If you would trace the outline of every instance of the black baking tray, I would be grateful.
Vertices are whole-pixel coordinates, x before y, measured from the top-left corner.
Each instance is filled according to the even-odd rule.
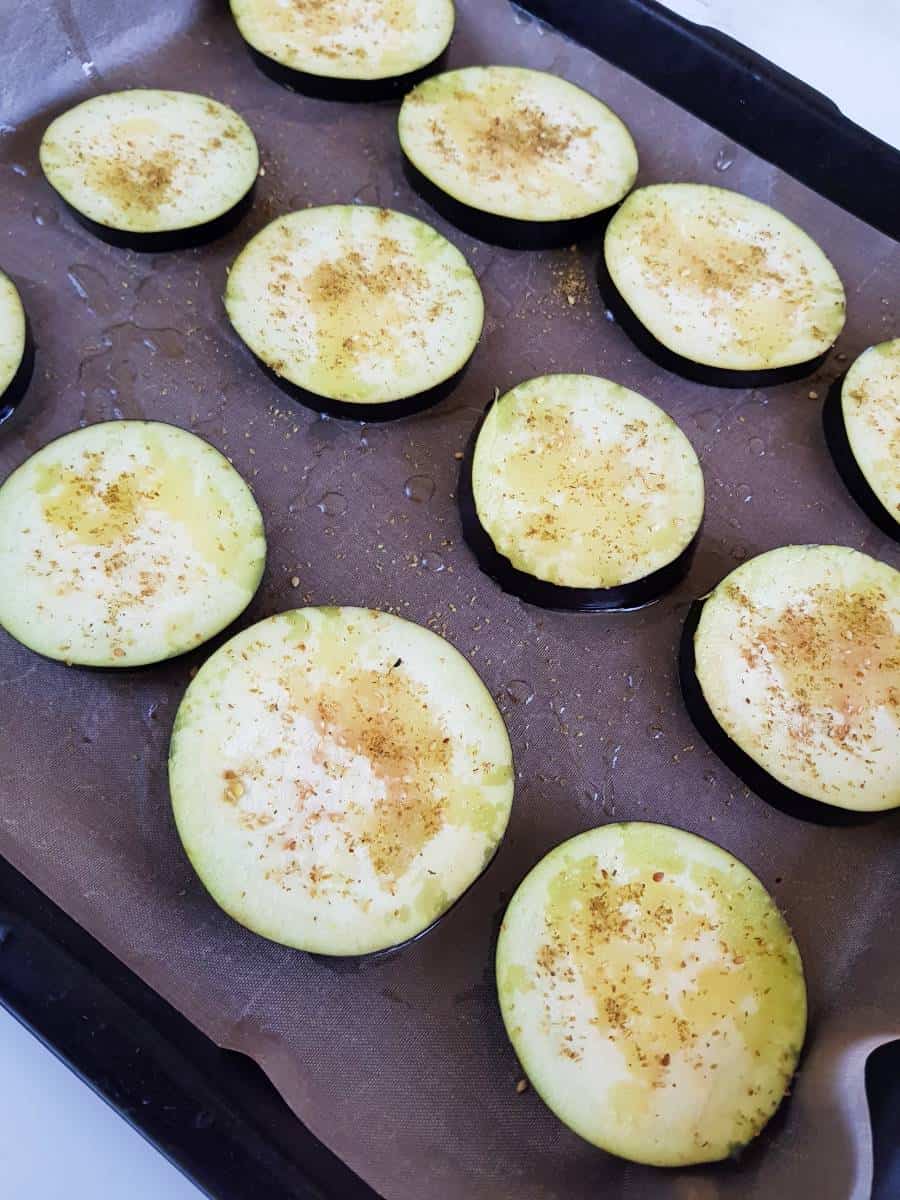
[[[216,1046],[0,857],[0,1002],[213,1200],[336,1200],[363,1200],[377,1195],[299,1123],[254,1062]],[[528,0],[520,6],[557,28],[884,233],[900,239],[900,153],[847,119],[830,100],[724,35],[682,19],[649,0]],[[875,1050],[867,1063],[866,1080],[875,1149],[874,1200],[900,1198],[900,1041]]]

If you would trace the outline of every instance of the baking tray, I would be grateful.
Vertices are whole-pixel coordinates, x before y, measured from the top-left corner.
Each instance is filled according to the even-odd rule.
[[[216,1200],[307,1200],[372,1200],[376,1195],[299,1122],[257,1066],[246,1056],[220,1049],[8,864],[0,858],[0,1002],[203,1191]],[[873,1133],[874,1176],[871,1200],[895,1200],[900,1194],[900,1040],[876,1049],[866,1061],[866,1089]]]
[[[300,1123],[256,1065],[246,1056],[220,1049],[59,909],[4,860],[0,859],[0,1002],[181,1171],[214,1200],[344,1200],[372,1200],[376,1195]],[[871,1200],[895,1200],[900,1194],[900,1040],[872,1052],[866,1064],[866,1089],[873,1133],[874,1177]]]
[[[375,1194],[301,1126],[256,1066],[243,1057],[217,1047],[8,865],[0,871],[0,991],[6,1004],[207,1192],[224,1200],[241,1200],[264,1185],[272,1196],[371,1196]],[[900,193],[900,155],[841,116],[829,101],[723,36],[700,29],[654,5],[633,0],[609,0],[604,4],[532,0],[529,9],[714,126],[731,142],[743,144],[882,231],[897,237],[896,208],[891,198]],[[891,1046],[872,1054],[868,1069],[876,1142],[876,1196],[898,1194],[889,1153],[897,1145],[897,1053]],[[69,45],[64,62],[46,62],[48,73],[74,68],[90,79],[93,67],[81,30],[89,26],[98,39],[112,43],[123,62],[141,51],[122,28],[115,28],[99,5],[62,3],[55,6]],[[45,65],[39,27],[18,25],[21,8],[5,23],[20,60]],[[0,85],[0,118],[12,111],[15,70]],[[160,44],[184,33],[162,13],[155,33]]]

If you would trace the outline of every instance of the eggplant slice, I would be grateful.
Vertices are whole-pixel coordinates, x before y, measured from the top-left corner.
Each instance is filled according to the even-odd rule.
[[[682,645],[680,682],[691,717],[709,744],[743,781],[765,800],[791,815],[827,824],[851,824],[900,805],[900,572],[860,552],[841,546],[787,546],[759,555],[736,568],[689,614]]]
[[[176,824],[186,852],[213,899],[235,920],[272,941],[321,955],[354,956],[385,951],[421,935],[443,915],[482,873],[503,837],[514,791],[511,749],[504,723],[487,689],[464,657],[441,637],[410,621],[373,609],[321,607],[279,613],[241,632],[213,654],[189,686],[177,714],[170,753],[170,787]]]
[[[103,423],[76,430],[45,446],[10,475],[0,488],[0,578],[11,582],[0,590],[0,625],[24,645],[49,658],[96,667],[131,667],[160,661],[194,648],[225,628],[251,602],[266,561],[262,516],[245,481],[217,450],[189,432],[161,423],[130,420]]]
[[[34,351],[26,316],[18,290],[10,278],[0,270],[0,425],[4,424],[12,415],[24,395],[33,373]]]
[[[487,66],[450,71],[425,81],[406,96],[400,111],[398,129],[409,181],[436,211],[464,231],[485,241],[518,248],[566,245],[597,230],[605,211],[619,202],[634,184],[638,162],[634,143],[623,121],[596,97],[560,77],[540,71],[508,66]]]
[[[250,349],[288,393],[316,410],[359,420],[377,420],[402,416],[437,402],[452,389],[479,340],[485,313],[480,285],[461,252],[427,224],[392,210],[351,205],[313,208],[279,217],[252,239],[238,256],[229,273],[224,302],[232,325]]]
[[[763,884],[727,851],[695,835],[663,825],[635,822],[595,828],[556,847],[529,873],[512,898],[501,927],[495,962],[501,1012],[511,1043],[533,1087],[561,1121],[587,1141],[627,1160],[658,1166],[684,1166],[727,1158],[756,1137],[780,1104],[797,1065],[806,1029],[806,992],[801,959],[790,930]]]
[[[641,351],[667,369],[693,380],[722,387],[759,387],[804,377],[819,365],[841,331],[845,317],[845,292],[835,269],[815,241],[776,210],[736,192],[700,184],[668,183],[639,188],[628,197],[608,222],[599,272],[600,288],[609,309]]]
[[[464,535],[480,564],[503,588],[529,602],[552,608],[585,611],[637,608],[650,603],[680,580],[689,568],[703,514],[704,490],[702,470],[690,442],[672,419],[650,400],[611,381],[593,376],[560,374],[535,378],[515,387],[490,405],[462,467],[459,491]]]
[[[896,541],[900,541],[900,337],[869,348],[855,362],[842,380],[836,380],[829,390],[823,413],[826,438],[837,468],[849,491],[874,523]]]
[[[286,4],[278,0],[230,0],[230,7],[239,30],[260,69],[276,81],[302,93],[326,99],[350,101],[374,101],[401,96],[438,67],[454,30],[455,12],[452,0],[321,0],[314,3]]]
[[[40,163],[47,179],[86,227],[103,240],[122,247],[153,252],[190,247],[222,235],[237,223],[249,207],[259,167],[258,149],[252,130],[234,110],[208,97],[184,92],[138,89],[95,96],[62,114],[47,128],[40,146]]]

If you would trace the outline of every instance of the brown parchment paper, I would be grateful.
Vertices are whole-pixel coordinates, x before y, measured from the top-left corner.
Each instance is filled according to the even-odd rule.
[[[705,747],[683,710],[676,684],[675,647],[687,605],[744,557],[786,542],[842,542],[896,564],[897,553],[847,496],[824,446],[819,412],[828,382],[865,346],[899,333],[900,248],[596,57],[514,12],[504,0],[461,0],[451,63],[518,62],[558,71],[606,99],[631,126],[641,157],[640,181],[697,180],[731,186],[773,204],[812,232],[833,259],[848,289],[849,319],[836,351],[814,379],[761,392],[721,391],[681,381],[648,362],[605,315],[593,282],[596,246],[544,254],[503,251],[471,241],[433,216],[404,183],[395,132],[396,106],[320,103],[284,91],[255,70],[222,4],[119,5],[73,0],[35,7],[7,4],[1,27],[0,264],[19,281],[39,348],[28,421],[0,434],[2,475],[51,438],[80,424],[120,415],[160,418],[194,429],[229,454],[253,484],[269,530],[269,562],[261,592],[239,625],[304,602],[384,606],[441,631],[471,658],[504,709],[514,747],[518,785],[509,833],[491,869],[435,931],[391,960],[330,964],[268,943],[232,924],[205,895],[180,849],[169,813],[166,750],[177,702],[203,652],[137,673],[90,672],[45,662],[0,633],[0,852],[217,1042],[253,1055],[309,1127],[389,1200],[536,1200],[606,1196],[686,1200],[866,1197],[871,1176],[862,1064],[871,1047],[900,1032],[896,814],[868,826],[831,830],[789,819],[747,792]],[[520,1072],[504,1036],[495,1001],[491,952],[505,902],[526,870],[560,839],[612,818],[666,821],[709,836],[745,860],[773,891],[793,926],[806,964],[811,1005],[808,1050],[791,1100],[739,1164],[666,1172],[628,1165],[586,1145],[560,1125],[533,1093],[515,1094]],[[622,615],[549,614],[505,596],[481,573],[459,537],[455,458],[492,391],[549,370],[599,372],[646,394],[675,415],[703,458],[708,506],[700,549],[688,580],[653,608]],[[431,220],[471,258],[487,296],[485,336],[457,393],[431,412],[383,427],[325,420],[285,399],[260,373],[229,327],[220,300],[227,266],[247,237],[290,207],[351,200],[393,206]],[[37,167],[38,137],[52,114],[97,90],[136,85],[200,89],[237,107],[255,128],[265,165],[254,210],[237,231],[211,248],[149,258],[104,247],[64,214]]]

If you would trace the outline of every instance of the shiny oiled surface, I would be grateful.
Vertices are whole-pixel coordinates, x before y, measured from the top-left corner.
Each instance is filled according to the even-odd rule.
[[[153,233],[198,226],[225,213],[243,197],[255,181],[258,165],[258,149],[245,121],[233,110],[209,97],[181,92],[139,88],[95,97],[62,114],[44,132],[40,150],[41,165],[50,183],[80,213],[101,225],[137,233]]]
[[[697,678],[715,718],[735,742],[780,782],[811,798],[844,808],[866,811],[900,807],[900,571],[845,547],[800,546],[777,549],[739,566],[707,597],[694,640]]]
[[[570,840],[543,858],[518,889],[503,919],[497,950],[498,991],[506,1028],[533,1085],[558,1115],[592,1143],[627,1158],[663,1167],[717,1161],[755,1138],[777,1107],[795,1069],[805,1034],[806,998],[800,954],[772,898],[746,868],[710,842],[650,822],[613,823]]]
[[[474,349],[482,329],[484,309],[480,287],[464,256],[430,225],[389,209],[358,205],[327,205],[281,216],[252,239],[232,265],[225,294],[225,307],[237,332],[274,373],[318,395],[351,403],[381,403],[413,396],[442,382],[462,367]]]
[[[702,472],[690,442],[665,412],[638,394],[594,376],[550,375],[527,381],[495,401],[481,428],[473,457],[472,482],[478,517],[498,551],[518,569],[544,580],[570,587],[607,588],[644,578],[678,558],[695,536],[703,514],[704,488]]]
[[[552,74],[498,65],[450,71],[419,84],[404,100],[397,123],[403,151],[429,180],[458,200],[490,213],[519,220],[548,221],[575,218],[604,209],[620,200],[634,182],[638,158],[630,132],[617,115],[595,97]]]
[[[698,364],[734,370],[770,369],[810,361],[830,348],[844,326],[846,303],[842,282],[825,254],[807,234],[776,211],[728,189],[708,186],[661,184],[641,188],[630,195],[611,220],[604,240],[604,257],[614,284],[638,319],[665,347]]]
[[[297,71],[330,78],[371,80],[401,75],[422,68],[440,55],[450,38],[454,23],[453,0],[294,0],[293,4],[277,0],[231,0],[231,10],[242,34],[257,51]]]
[[[257,587],[265,564],[265,537],[261,515],[244,480],[218,451],[191,433],[162,422],[112,421],[77,430],[37,452],[0,486],[0,574],[17,584],[0,593],[0,625],[26,645],[54,659],[91,666],[137,666],[191,650],[221,630],[247,606]]]
[[[314,607],[289,611],[254,625],[224,645],[203,667],[179,707],[170,754],[170,783],[175,820],[187,853],[211,894],[238,921],[274,940],[322,954],[362,954],[394,946],[421,932],[452,905],[489,862],[507,826],[513,790],[511,750],[502,718],[478,676],[452,646],[427,629],[386,613],[355,608]]]

